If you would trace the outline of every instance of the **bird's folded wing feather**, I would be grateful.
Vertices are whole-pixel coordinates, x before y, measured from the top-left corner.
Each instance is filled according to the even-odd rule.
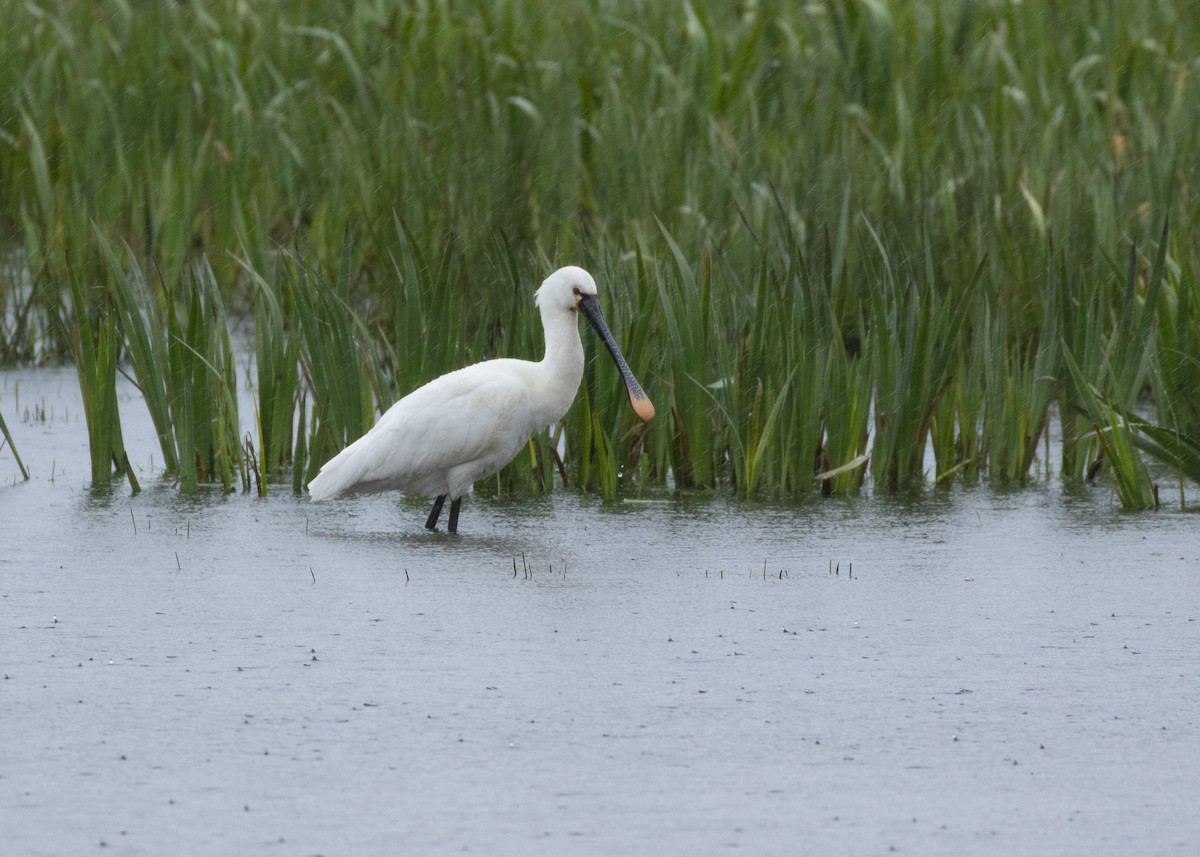
[[[438,378],[394,404],[368,433],[329,462],[310,486],[310,493],[324,497],[346,491],[396,488],[424,493],[423,482],[431,475],[493,453],[498,446],[519,449],[536,426],[525,426],[527,387],[513,374],[485,370],[488,364],[477,364]],[[322,482],[328,469],[330,478]]]

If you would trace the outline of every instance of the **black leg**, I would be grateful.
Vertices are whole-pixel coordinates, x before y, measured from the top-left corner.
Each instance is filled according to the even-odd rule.
[[[450,515],[448,525],[448,532],[453,533],[457,533],[457,524],[461,502],[461,497],[452,501],[450,511]]]
[[[445,499],[445,494],[438,496],[435,500],[431,511],[425,525],[426,529],[431,530],[435,530]]]

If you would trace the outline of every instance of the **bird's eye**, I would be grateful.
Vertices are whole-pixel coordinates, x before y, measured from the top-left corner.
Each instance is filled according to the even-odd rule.
[[[575,286],[577,287],[573,287],[573,291],[574,295],[579,296],[581,295],[581,291],[579,287]]]

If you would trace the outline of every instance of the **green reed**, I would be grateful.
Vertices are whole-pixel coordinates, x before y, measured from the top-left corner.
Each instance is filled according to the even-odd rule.
[[[112,295],[116,306],[128,364],[155,426],[166,474],[178,478],[182,491],[193,491],[202,483],[218,483],[229,492],[239,480],[243,489],[249,488],[241,474],[241,442],[236,400],[236,367],[224,305],[212,269],[202,261],[188,267],[170,288],[160,279],[154,287],[134,257],[120,258],[100,233],[96,237],[110,266]]]
[[[106,291],[87,287],[81,280],[79,271],[68,261],[64,266],[69,285],[73,312],[72,351],[79,379],[89,439],[92,484],[97,487],[105,486],[115,475],[126,478],[135,494],[141,489],[124,447],[116,388],[121,336],[111,297]]]
[[[370,341],[363,324],[350,306],[348,269],[343,265],[332,282],[326,273],[316,270],[299,260],[294,260],[288,269],[289,284],[302,337],[301,350],[302,371],[313,398],[310,428],[306,446],[308,461],[304,478],[305,483],[315,475],[322,463],[373,426],[376,409],[371,370],[375,364],[369,355]],[[343,262],[349,251],[343,253]]]
[[[302,340],[298,326],[287,319],[291,303],[281,278],[273,277],[269,280],[259,271],[266,268],[261,256],[257,267],[247,260],[243,261],[243,268],[256,287],[254,323],[259,464],[258,483],[261,491],[283,473],[287,465],[295,459],[303,466],[305,456],[297,454],[298,449],[304,449],[303,443],[298,447],[294,440],[294,427],[297,408],[303,409],[301,398],[300,353]]]
[[[2,414],[0,412],[0,433],[3,437],[3,441],[8,447],[16,463],[23,480],[29,481],[29,472],[22,460],[16,445]]]
[[[611,366],[592,360],[573,411],[496,479],[496,491],[545,490],[557,481],[609,495],[664,486],[785,495],[903,489],[933,481],[1029,479],[1043,451],[1048,417],[1058,415],[1063,443],[1045,467],[1065,479],[1108,478],[1119,433],[1129,462],[1155,456],[1135,413],[1187,444],[1200,433],[1200,337],[1194,180],[1200,158],[1199,20],[1187,2],[1042,4],[960,0],[895,3],[654,4],[629,0],[338,5],[328,2],[162,4],[140,7],[0,1],[0,252],[20,262],[0,275],[0,359],[22,361],[77,357],[83,382],[101,390],[118,359],[154,399],[172,371],[151,329],[135,325],[115,270],[155,272],[149,291],[175,297],[179,340],[220,356],[221,346],[187,327],[193,300],[253,319],[258,392],[257,461],[260,481],[303,481],[397,397],[440,373],[490,356],[540,357],[540,333],[530,294],[558,264],[580,263],[596,274],[613,331],[659,409],[653,424],[636,426]],[[150,406],[160,438],[180,431],[161,401]],[[119,266],[93,246],[95,228],[123,249]],[[224,356],[190,371],[228,378]],[[213,441],[238,472],[226,429]],[[1092,390],[1119,418],[1083,405]],[[95,393],[96,426],[115,421]]]

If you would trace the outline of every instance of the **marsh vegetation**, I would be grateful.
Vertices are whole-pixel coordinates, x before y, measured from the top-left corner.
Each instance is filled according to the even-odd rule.
[[[115,387],[118,372],[135,379],[155,426],[165,470],[186,491],[209,481],[229,489],[299,491],[321,462],[364,431],[392,400],[439,373],[492,356],[538,357],[542,343],[531,291],[558,264],[580,264],[595,274],[614,333],[660,411],[654,423],[638,426],[613,368],[592,360],[573,410],[495,479],[494,491],[541,493],[560,483],[610,496],[668,485],[774,496],[902,490],[932,482],[1107,479],[1127,509],[1157,506],[1160,486],[1200,479],[1200,248],[1195,239],[1200,207],[1200,21],[1189,2],[1045,4],[958,0],[917,3],[652,3],[648,2],[354,3],[58,4],[0,2],[0,363],[74,360],[84,394],[94,480],[130,479]],[[248,339],[258,399],[254,414],[237,412],[235,389],[246,361],[230,334],[231,318]]]

